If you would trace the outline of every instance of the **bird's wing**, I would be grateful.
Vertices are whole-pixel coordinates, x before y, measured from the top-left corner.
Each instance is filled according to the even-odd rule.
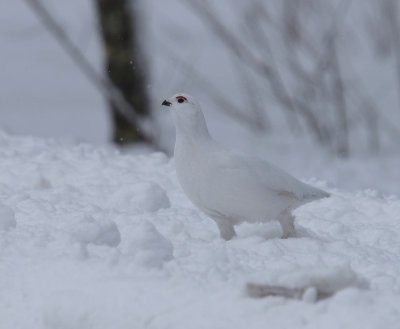
[[[304,183],[298,180],[286,172],[271,164],[258,158],[243,156],[236,154],[230,153],[227,160],[232,166],[237,167],[238,170],[245,170],[267,188],[277,194],[302,201],[324,198],[329,196],[329,194],[321,190]]]

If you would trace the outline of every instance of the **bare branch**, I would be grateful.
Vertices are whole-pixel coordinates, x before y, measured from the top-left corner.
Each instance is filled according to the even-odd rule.
[[[216,15],[212,13],[204,3],[200,3],[195,0],[184,1],[184,3],[192,7],[194,11],[204,19],[208,23],[207,25],[225,44],[229,49],[245,63],[251,66],[254,71],[262,77],[266,78],[273,93],[277,99],[284,107],[286,109],[293,113],[299,112],[303,117],[309,126],[315,133],[319,141],[322,133],[317,129],[318,125],[316,120],[308,107],[300,104],[299,102],[294,100],[287,89],[280,75],[275,67],[267,64],[263,60],[259,59],[250,51],[246,45],[222,24]]]

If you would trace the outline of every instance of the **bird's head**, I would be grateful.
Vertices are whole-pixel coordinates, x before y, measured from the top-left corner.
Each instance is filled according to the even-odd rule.
[[[167,99],[162,102],[162,105],[169,107],[172,111],[177,131],[183,132],[187,137],[192,136],[196,136],[196,138],[207,137],[209,136],[204,116],[201,109],[200,105],[195,98],[187,94],[182,93],[178,93]]]
[[[172,110],[178,114],[179,113],[192,113],[200,111],[200,106],[196,99],[191,96],[187,94],[182,93],[178,93],[167,99],[165,99],[162,103],[163,106],[167,106]]]

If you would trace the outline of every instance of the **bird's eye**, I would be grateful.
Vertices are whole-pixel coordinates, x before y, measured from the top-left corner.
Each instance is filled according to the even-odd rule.
[[[178,103],[182,103],[188,100],[187,99],[187,98],[183,96],[180,96],[176,97]]]

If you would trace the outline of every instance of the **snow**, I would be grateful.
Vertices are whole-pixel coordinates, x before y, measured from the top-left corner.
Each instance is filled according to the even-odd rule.
[[[117,246],[120,242],[120,233],[115,223],[109,220],[97,221],[89,215],[78,215],[78,221],[69,221],[68,224],[71,230],[71,235],[75,238],[78,243],[87,244],[91,243],[96,245],[100,245]]]
[[[113,149],[88,145],[73,145],[30,137],[17,137],[1,133],[0,141],[0,328],[244,328],[370,328],[397,328],[400,320],[400,199],[395,196],[383,196],[371,190],[351,191],[328,188],[333,197],[313,202],[297,209],[295,213],[299,238],[279,239],[279,226],[272,223],[261,225],[246,224],[238,227],[238,237],[227,242],[220,239],[216,225],[190,203],[178,185],[173,161],[159,153],[145,155],[121,154]],[[301,291],[301,297],[268,296],[254,299],[245,288],[252,284]],[[314,179],[311,184],[326,189],[326,184]]]
[[[144,182],[139,182],[131,186],[122,187],[112,194],[107,204],[109,208],[117,210],[121,212],[136,213],[154,212],[164,208],[170,208],[170,202],[166,193],[159,185],[153,182]]]
[[[171,241],[162,235],[160,233],[152,223],[146,220],[144,220],[133,226],[132,226],[127,230],[126,237],[126,247],[122,246],[122,251],[127,257],[131,257],[133,261],[141,265],[149,267],[161,267],[165,262],[173,259],[173,245]]]
[[[15,218],[14,213],[10,208],[0,203],[0,230],[6,230],[17,227],[16,226],[16,222]]]

